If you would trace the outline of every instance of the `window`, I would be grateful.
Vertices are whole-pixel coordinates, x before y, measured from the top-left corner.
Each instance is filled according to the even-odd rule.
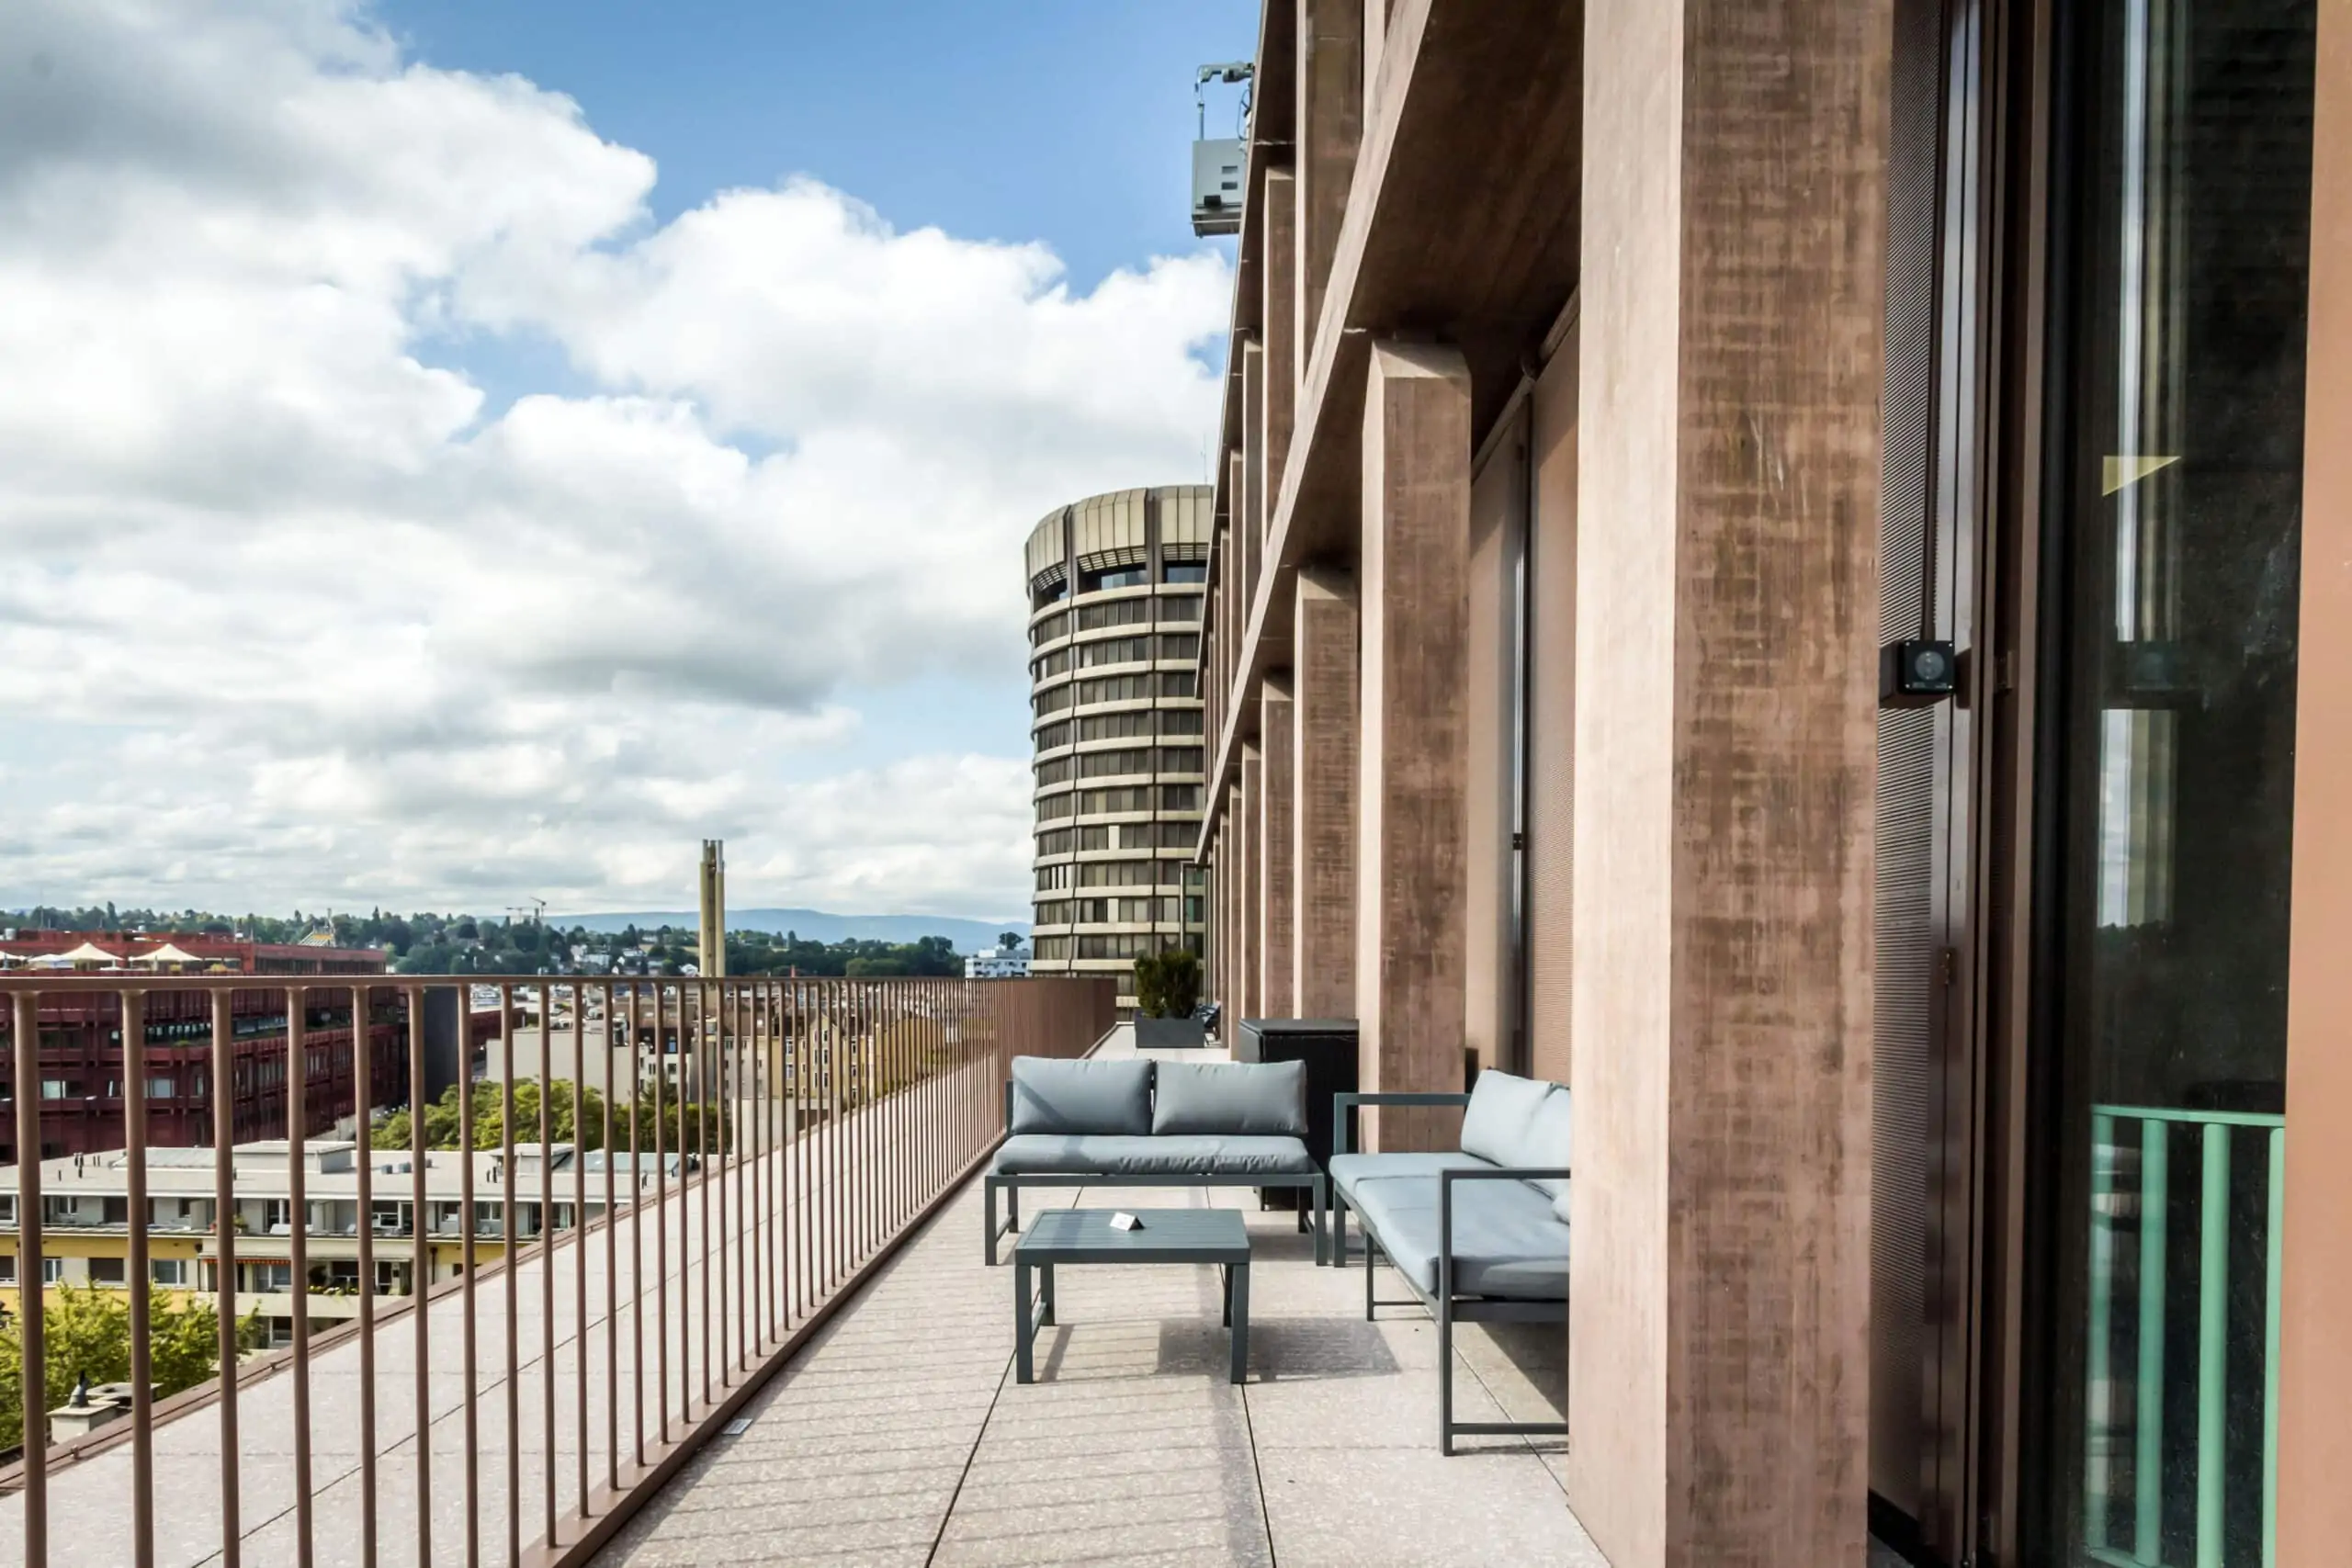
[[[1075,813],[1076,796],[1069,793],[1063,793],[1039,799],[1036,804],[1036,819],[1042,822],[1069,817]]]
[[[1193,671],[1165,671],[1159,677],[1161,694],[1172,697],[1195,698],[1199,695],[1197,672]]]
[[[1158,601],[1157,616],[1160,622],[1196,622],[1202,619],[1204,596],[1196,594],[1161,596]],[[1199,581],[1203,579],[1174,579],[1170,581]]]
[[[1066,720],[1044,726],[1037,730],[1035,739],[1035,749],[1041,752],[1069,744],[1071,738],[1071,725]]]
[[[1063,829],[1042,832],[1037,835],[1036,849],[1040,855],[1050,855],[1074,852],[1075,841],[1071,829]]]
[[[1078,700],[1081,705],[1130,701],[1148,701],[1153,695],[1153,676],[1137,674],[1082,680],[1077,685]],[[1182,678],[1190,681],[1189,673]]]
[[[145,1094],[150,1099],[171,1099],[177,1098],[178,1091],[175,1078],[169,1075],[149,1076],[145,1081]]]
[[[1035,771],[1035,783],[1042,786],[1069,782],[1074,776],[1074,759],[1067,756],[1036,764]]]
[[[1152,755],[1149,749],[1125,749],[1084,753],[1080,758],[1081,776],[1088,778],[1149,773],[1152,770]]]
[[[1031,628],[1031,641],[1034,646],[1055,640],[1067,634],[1069,620],[1068,612],[1063,612],[1044,617]]]
[[[1159,637],[1159,658],[1165,660],[1193,660],[1199,656],[1199,637],[1193,634],[1166,634]]]
[[[1179,561],[1170,560],[1163,563],[1162,581],[1170,583],[1204,583],[1207,579],[1207,564],[1204,561]]]
[[[1204,752],[1201,747],[1167,747],[1160,750],[1158,770],[1164,773],[1202,773],[1204,766]]]
[[[181,1258],[154,1258],[150,1261],[151,1280],[156,1285],[172,1288],[188,1288],[194,1284],[195,1260]]]
[[[1080,570],[1080,592],[1086,593],[1142,585],[1148,581],[1148,568],[1141,563]]]
[[[1085,741],[1148,737],[1153,733],[1153,714],[1148,711],[1115,713],[1088,716],[1079,720],[1079,740]]]
[[[127,1276],[125,1259],[119,1258],[93,1258],[88,1260],[88,1277],[93,1284],[120,1285],[125,1283]]]
[[[62,1283],[64,1278],[64,1259],[44,1257],[42,1260],[41,1272],[44,1283],[52,1284]]]
[[[1078,612],[1077,628],[1080,632],[1114,626],[1147,624],[1152,617],[1152,601],[1137,598],[1080,607]]]
[[[1110,638],[1080,646],[1080,666],[1088,668],[1122,664],[1148,662],[1153,658],[1153,640],[1149,636]]]
[[[40,1087],[40,1098],[45,1100],[62,1100],[69,1098],[70,1086],[67,1080],[56,1078],[43,1078]]]
[[[1066,889],[1070,886],[1072,866],[1068,863],[1036,868],[1036,890],[1044,892]]]
[[[1162,810],[1186,812],[1200,810],[1198,786],[1190,784],[1162,786],[1160,807]]]

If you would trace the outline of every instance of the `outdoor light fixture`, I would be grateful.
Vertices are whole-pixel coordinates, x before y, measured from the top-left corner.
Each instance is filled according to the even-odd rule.
[[[1886,646],[1882,652],[1881,706],[1901,707],[1928,705],[1955,695],[1959,689],[1959,656],[1952,642],[1944,639],[1912,638]]]

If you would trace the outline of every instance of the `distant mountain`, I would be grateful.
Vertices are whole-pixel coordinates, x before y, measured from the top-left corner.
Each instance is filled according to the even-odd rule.
[[[754,908],[728,911],[728,924],[730,930],[756,930],[781,935],[791,931],[805,940],[829,943],[847,940],[874,940],[895,943],[911,942],[928,935],[948,938],[959,953],[995,949],[1001,932],[1014,930],[1026,939],[1031,926],[1025,919],[988,921],[951,917],[905,914],[856,916],[834,914],[806,908]],[[596,932],[618,932],[631,925],[649,931],[664,925],[691,930],[698,920],[695,911],[671,911],[548,915],[548,922],[568,929],[576,926]]]

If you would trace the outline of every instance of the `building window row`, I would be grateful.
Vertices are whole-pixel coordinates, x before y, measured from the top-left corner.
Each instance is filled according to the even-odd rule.
[[[1079,866],[1079,885],[1082,886],[1149,886],[1176,884],[1179,872],[1178,863],[1162,863],[1156,861],[1115,861],[1086,863]],[[1050,868],[1066,874],[1072,869],[1069,864]],[[1069,886],[1066,880],[1057,886]]]
[[[1086,790],[1078,795],[1080,813],[1086,815],[1148,811],[1153,809],[1152,789],[1148,786],[1127,786]]]
[[[1075,815],[1077,798],[1073,794],[1064,793],[1039,799],[1036,803],[1036,819],[1041,822],[1056,820]]]
[[[1111,665],[1150,662],[1153,657],[1154,638],[1147,636],[1106,639],[1078,646],[1082,667],[1094,668]],[[1197,640],[1190,638],[1180,639],[1172,637],[1159,639],[1163,643],[1180,640]]]
[[[1066,756],[1060,758],[1036,763],[1034,770],[1035,785],[1048,786],[1070,782],[1076,775],[1074,769],[1077,759]]]
[[[1080,777],[1091,779],[1130,774],[1148,774],[1154,771],[1154,749],[1147,748],[1112,750],[1082,753],[1076,760],[1080,765]],[[1040,769],[1041,781],[1043,773],[1045,763]]]

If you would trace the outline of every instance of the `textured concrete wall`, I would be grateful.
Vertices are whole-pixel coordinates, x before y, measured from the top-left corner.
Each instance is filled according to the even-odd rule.
[[[1297,773],[1294,858],[1298,888],[1294,942],[1297,1014],[1308,1018],[1355,1018],[1357,748],[1360,696],[1359,609],[1354,581],[1344,572],[1309,570],[1299,572],[1295,586],[1293,699]]]
[[[1239,986],[1242,995],[1242,1018],[1266,1017],[1261,961],[1263,936],[1261,901],[1264,874],[1263,820],[1261,813],[1263,790],[1263,758],[1258,745],[1245,741],[1240,749],[1235,840],[1237,846],[1240,910],[1239,935],[1240,946]]]
[[[1574,1000],[1578,1137],[1569,1420],[1581,1434],[1568,1469],[1572,1502],[1616,1568],[1808,1568],[1860,1562],[1865,1535],[1875,550],[1890,13],[1881,0],[1591,0],[1589,9],[1578,558]]]
[[[1295,258],[1298,215],[1295,176],[1288,167],[1268,167],[1265,181],[1260,341],[1264,350],[1262,404],[1259,422],[1252,429],[1252,437],[1263,450],[1265,498],[1260,523],[1262,536],[1269,527],[1287,459],[1296,404],[1299,346],[1295,319],[1298,269]]]
[[[1261,845],[1259,921],[1261,939],[1259,953],[1263,1017],[1297,1017],[1293,965],[1295,960],[1296,740],[1292,688],[1285,674],[1269,673],[1261,688],[1261,793],[1259,841]]]
[[[1253,604],[1264,554],[1268,481],[1263,438],[1266,400],[1266,355],[1262,343],[1253,335],[1241,344],[1242,428],[1247,434],[1242,453],[1242,488],[1237,494],[1236,529],[1238,597],[1232,626],[1237,652]]]
[[[1371,348],[1364,415],[1360,557],[1362,667],[1357,868],[1357,983],[1362,1082],[1372,1090],[1457,1089],[1461,1083],[1465,988],[1468,591],[1470,380],[1459,353],[1434,345],[1380,343]],[[1429,1111],[1382,1114],[1373,1135],[1383,1148],[1440,1147],[1453,1136],[1459,1117]]]

